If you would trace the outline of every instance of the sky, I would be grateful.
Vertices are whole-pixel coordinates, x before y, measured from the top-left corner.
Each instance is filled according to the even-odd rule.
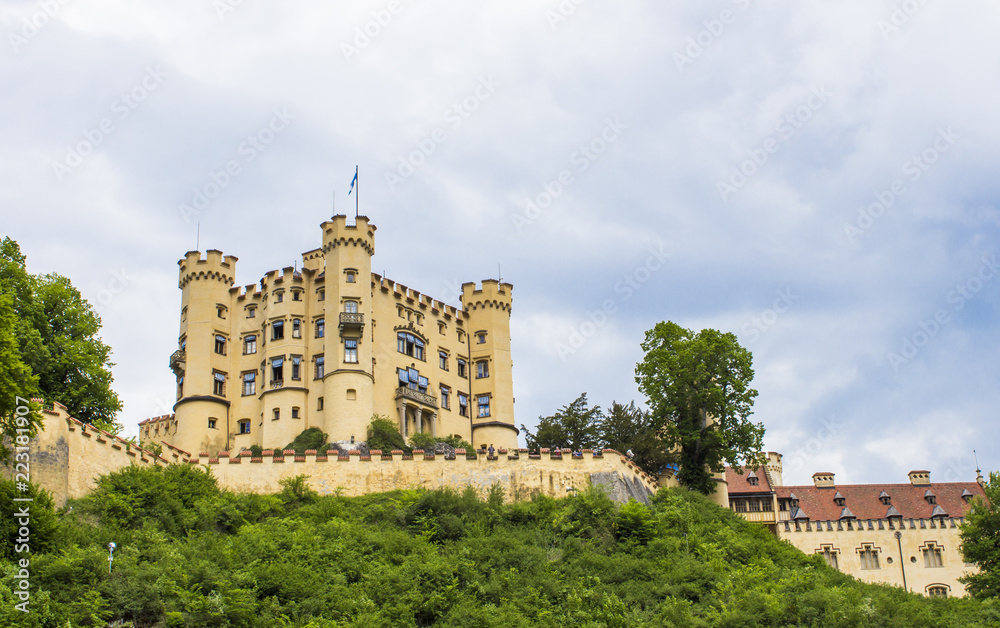
[[[766,425],[765,449],[783,453],[785,484],[809,484],[814,471],[835,472],[838,483],[905,482],[908,470],[930,469],[934,481],[971,481],[977,468],[1000,469],[996,419],[1000,346],[1000,176],[998,3],[983,0],[705,1],[510,0],[457,3],[438,0],[311,1],[213,0],[142,3],[111,0],[0,1],[0,233],[18,240],[31,272],[67,275],[103,317],[102,337],[111,347],[126,436],[145,418],[170,412],[175,388],[167,357],[176,349],[180,299],[176,263],[187,250],[215,248],[238,257],[237,285],[250,284],[320,245],[322,220],[354,209],[348,186],[358,166],[360,210],[378,227],[372,270],[456,306],[462,282],[501,277],[514,285],[511,324],[516,423],[531,426],[586,392],[591,405],[643,400],[633,377],[645,332],[661,321],[731,332],[754,354],[755,419]]]

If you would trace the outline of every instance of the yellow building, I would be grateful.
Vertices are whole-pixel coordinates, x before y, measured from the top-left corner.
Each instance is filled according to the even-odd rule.
[[[962,560],[959,529],[975,498],[987,499],[979,482],[931,483],[929,471],[910,471],[908,483],[890,484],[836,485],[834,473],[815,473],[812,486],[783,486],[780,454],[769,452],[766,466],[739,474],[728,468],[724,488],[729,507],[746,519],[768,526],[774,533],[805,553],[822,555],[831,566],[863,581],[890,584],[930,596],[964,596],[965,588],[958,578],[977,569]]]
[[[306,428],[319,427],[331,440],[348,443],[364,441],[373,414],[393,419],[407,438],[417,432],[458,436],[477,445],[516,448],[510,345],[511,284],[492,280],[463,284],[459,309],[371,272],[375,227],[362,215],[352,224],[341,214],[322,224],[322,247],[303,253],[301,271],[291,267],[268,272],[257,285],[235,286],[236,257],[214,250],[189,252],[179,261],[182,296],[178,348],[169,359],[178,382],[175,414],[140,422],[142,441],[165,442],[191,453],[237,450],[255,445],[282,448]]]

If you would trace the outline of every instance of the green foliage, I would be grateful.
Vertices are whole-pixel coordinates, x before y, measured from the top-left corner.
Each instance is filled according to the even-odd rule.
[[[603,417],[600,406],[588,407],[586,393],[582,393],[578,398],[568,405],[561,408],[553,415],[539,418],[537,430],[533,435],[522,423],[522,429],[529,449],[567,447],[576,451],[586,448],[592,448],[600,444],[600,427]]]
[[[367,437],[367,442],[369,450],[376,450],[387,451],[395,450],[412,451],[407,446],[403,437],[400,433],[396,423],[383,416],[374,415],[368,428]]]
[[[990,472],[988,481],[983,486],[988,501],[977,499],[961,527],[962,551],[965,562],[974,563],[979,567],[979,573],[965,576],[962,580],[970,594],[981,599],[994,598],[1000,600],[1000,506],[1000,472]]]
[[[409,446],[413,449],[421,449],[427,451],[432,450],[436,447],[437,443],[443,443],[457,449],[463,448],[468,451],[474,449],[473,445],[466,441],[460,437],[453,435],[435,437],[425,432],[418,432],[411,437]]]
[[[604,447],[613,449],[621,453],[631,450],[634,456],[633,460],[640,468],[654,475],[658,475],[665,466],[674,461],[667,444],[661,437],[660,432],[652,418],[651,414],[636,407],[634,401],[627,406],[613,401],[599,428],[600,438]]]
[[[111,349],[97,337],[102,323],[94,310],[67,278],[55,274],[31,275],[26,272],[26,259],[15,241],[6,236],[0,244],[0,392],[0,416],[10,416],[8,405],[14,394],[22,397],[39,396],[62,403],[74,417],[116,434],[122,427],[113,420],[123,405],[111,387]]]
[[[648,400],[655,428],[670,451],[678,451],[680,467],[678,479],[683,486],[708,494],[716,489],[710,473],[724,471],[725,465],[758,467],[763,461],[759,453],[763,447],[764,425],[749,421],[757,391],[750,387],[754,375],[751,352],[740,346],[735,335],[708,329],[695,333],[670,322],[661,322],[647,332],[643,343],[644,359],[636,366],[636,381]]]
[[[681,489],[661,490],[649,504],[615,504],[601,491],[591,487],[562,499],[538,496],[529,501],[505,503],[503,487],[494,484],[483,499],[475,489],[430,491],[408,490],[352,498],[314,493],[304,476],[287,479],[275,495],[234,494],[219,490],[210,476],[199,468],[181,467],[127,469],[101,479],[99,490],[58,514],[51,512],[50,544],[33,547],[31,558],[31,613],[14,611],[17,569],[7,556],[0,557],[0,625],[21,627],[114,626],[197,628],[205,627],[464,626],[768,627],[777,626],[852,628],[997,626],[1000,604],[969,599],[932,600],[891,587],[862,584],[836,571],[696,493]],[[108,572],[107,543],[117,542],[112,573]]]
[[[58,521],[54,512],[51,494],[32,483],[27,483],[25,491],[17,490],[17,486],[13,480],[0,478],[0,554],[0,558],[11,560],[23,557],[28,552],[48,551],[52,549],[58,532]],[[30,532],[28,543],[18,542],[17,538],[22,538],[18,531],[26,524]],[[15,499],[27,499],[32,501],[14,502]],[[29,516],[24,516],[25,510]]]
[[[286,450],[292,449],[298,454],[302,454],[307,450],[323,450],[329,436],[317,427],[312,427],[307,429],[302,432],[290,443],[283,448]]]

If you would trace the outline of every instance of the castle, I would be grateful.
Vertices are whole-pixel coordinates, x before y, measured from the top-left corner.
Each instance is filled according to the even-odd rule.
[[[851,485],[837,485],[834,473],[822,472],[813,474],[813,485],[783,486],[781,454],[769,452],[765,466],[755,469],[743,469],[741,474],[729,467],[715,495],[716,502],[730,508],[748,520],[768,527],[778,538],[786,540],[804,553],[822,555],[829,565],[862,581],[890,584],[930,596],[963,596],[966,590],[958,578],[977,569],[963,562],[961,551],[960,526],[976,498],[986,499],[981,473],[975,482],[931,483],[930,472],[923,470],[910,471],[908,483]]]
[[[140,440],[168,444],[188,452],[238,451],[253,446],[281,449],[305,429],[316,427],[328,434],[330,440],[349,444],[365,440],[373,414],[392,419],[406,439],[419,431],[436,436],[454,435],[472,443],[503,448],[517,448],[510,347],[511,284],[493,280],[462,284],[461,310],[370,272],[376,227],[363,215],[352,226],[342,214],[322,223],[322,247],[303,253],[301,271],[291,267],[268,272],[258,285],[234,286],[237,257],[214,250],[189,252],[179,261],[181,302],[178,348],[169,358],[178,384],[174,414],[140,422]]]

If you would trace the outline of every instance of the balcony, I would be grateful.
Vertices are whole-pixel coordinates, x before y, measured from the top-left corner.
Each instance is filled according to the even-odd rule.
[[[396,392],[395,399],[405,398],[431,407],[437,409],[438,407],[438,401],[436,397],[421,392],[407,387],[399,387]]]
[[[272,380],[270,383],[270,389],[273,390],[279,389],[283,387],[284,385],[284,381],[282,380]]]
[[[184,366],[186,362],[186,351],[182,349],[176,351],[170,356],[169,365],[172,370],[177,374],[184,370]]]
[[[341,312],[339,315],[339,330],[342,337],[360,337],[363,335],[364,321],[364,317],[363,313]]]
[[[765,512],[736,512],[748,521],[756,523],[772,524],[776,523],[775,514],[772,512],[763,511]]]

